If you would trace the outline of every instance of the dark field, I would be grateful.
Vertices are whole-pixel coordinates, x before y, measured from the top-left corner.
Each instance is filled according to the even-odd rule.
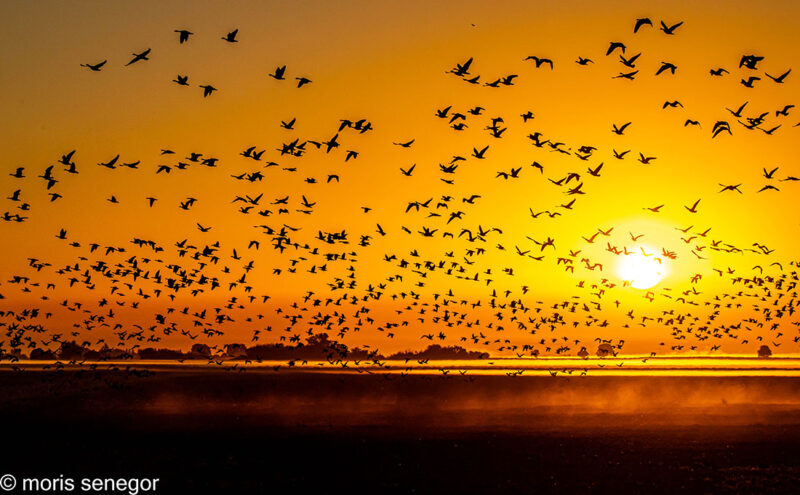
[[[143,378],[112,372],[77,377],[76,372],[1,372],[0,381],[5,448],[0,474],[12,473],[17,476],[160,477],[159,493],[315,493],[349,492],[456,493],[564,493],[584,491],[654,493],[694,492],[709,493],[796,493],[800,487],[800,381],[789,377],[470,377],[413,376],[409,377],[326,373],[218,372],[162,372]]]

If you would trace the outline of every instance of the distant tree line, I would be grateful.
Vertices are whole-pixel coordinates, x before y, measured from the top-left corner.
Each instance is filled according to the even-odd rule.
[[[309,337],[305,343],[299,342],[294,345],[286,345],[282,343],[262,344],[249,347],[240,343],[231,343],[216,351],[206,344],[194,344],[188,352],[173,349],[148,347],[132,350],[104,347],[98,350],[80,345],[73,341],[62,342],[57,351],[38,348],[32,350],[29,356],[25,356],[20,352],[7,353],[0,351],[0,359],[64,360],[88,360],[93,361],[135,359],[158,360],[172,360],[221,358],[236,360],[274,361],[297,360],[319,361],[356,360],[404,360],[417,359],[448,360],[487,359],[490,355],[485,352],[470,351],[459,346],[442,346],[435,344],[429,345],[426,349],[415,351],[407,350],[385,356],[377,351],[358,348],[350,349],[346,345],[330,339],[326,332]]]

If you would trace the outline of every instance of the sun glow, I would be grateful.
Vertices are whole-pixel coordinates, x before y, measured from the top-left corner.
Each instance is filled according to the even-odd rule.
[[[628,283],[633,287],[637,289],[647,289],[651,288],[657,284],[663,279],[667,272],[667,266],[663,258],[657,256],[657,253],[645,246],[637,246],[636,250],[628,254],[621,255],[617,268],[617,273],[620,278]]]

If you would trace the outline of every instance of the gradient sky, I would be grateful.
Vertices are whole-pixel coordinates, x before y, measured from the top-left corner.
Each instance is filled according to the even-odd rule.
[[[572,353],[598,339],[625,340],[625,352],[670,352],[672,344],[703,351],[718,343],[726,353],[754,353],[757,335],[791,353],[798,349],[793,315],[764,321],[763,305],[778,307],[793,301],[793,290],[731,284],[733,279],[767,275],[791,278],[798,234],[796,182],[779,180],[799,175],[795,148],[800,110],[791,109],[787,118],[774,113],[798,99],[794,71],[779,85],[763,74],[782,75],[793,64],[800,8],[795,2],[657,2],[426,2],[37,2],[9,1],[0,6],[0,105],[3,109],[2,211],[27,217],[24,222],[0,222],[3,240],[0,283],[7,324],[23,309],[40,308],[40,316],[23,320],[49,329],[34,338],[38,343],[59,332],[68,340],[117,343],[112,325],[135,331],[137,324],[162,340],[140,345],[186,347],[194,342],[174,332],[166,336],[154,316],[176,308],[167,320],[195,334],[205,326],[225,334],[199,340],[211,343],[250,342],[254,329],[261,329],[261,343],[325,330],[308,324],[312,315],[346,315],[344,342],[392,351],[429,344],[420,335],[446,333],[440,344],[457,344],[508,355],[503,341],[554,351],[565,336]],[[93,272],[94,284],[68,283],[99,260],[124,270],[134,254],[143,271],[199,268],[198,261],[177,255],[176,241],[201,247],[220,242],[218,264],[204,260],[203,274],[220,279],[221,288],[192,296],[188,288],[171,300],[153,295],[156,284],[123,274],[108,280]],[[615,269],[622,258],[606,251],[607,242],[620,248],[675,251],[677,259],[663,261],[667,275],[651,292],[624,286]],[[341,119],[370,121],[375,130],[362,134],[347,128],[339,134],[340,147],[328,154],[309,145],[303,157],[280,156],[276,148],[295,139],[325,141],[335,135]],[[699,342],[695,334],[676,342],[672,330],[738,324],[753,326]],[[641,52],[634,81],[611,78],[624,70],[617,53],[604,55],[611,41],[625,42],[627,56]],[[554,304],[566,301],[577,310],[559,310],[565,326],[520,329],[512,318],[552,317]],[[289,237],[305,248],[275,251],[260,225],[297,228]],[[99,315],[115,309],[108,328],[74,329],[90,315],[64,309],[77,303]],[[173,166],[193,152],[220,159],[216,169],[194,163],[187,169],[155,174],[160,164]],[[748,101],[743,118],[767,113],[762,129],[780,126],[772,135],[743,127],[729,111]],[[448,106],[467,115],[467,130],[456,131],[434,113]],[[445,72],[471,57],[480,86]],[[586,195],[570,195],[552,182],[577,172]],[[527,136],[535,132],[561,143],[569,155],[533,146]],[[314,240],[318,232],[348,231],[349,244],[333,245]],[[260,204],[246,215],[234,197],[264,193]],[[210,315],[233,297],[244,304],[220,311],[234,320],[216,325]],[[72,149],[79,174],[66,174],[57,159]],[[458,233],[481,227],[500,229],[473,243]],[[119,153],[121,162],[141,161],[138,169],[98,167]],[[315,307],[308,303],[344,295],[358,303]],[[498,116],[508,130],[497,140],[484,129]],[[741,56],[765,56],[754,71],[738,67]],[[515,73],[514,86],[486,87],[482,83]],[[439,171],[455,154],[466,158],[452,175]],[[710,136],[716,121],[728,121],[734,135]],[[420,278],[413,262],[446,263]],[[58,183],[48,191],[40,175],[51,164]],[[164,253],[133,246],[133,238],[156,241]],[[530,54],[554,60],[554,70],[523,60]],[[455,265],[479,281],[466,281],[443,273]],[[260,162],[239,155],[249,146],[266,150]],[[673,323],[640,320],[666,313],[686,317]],[[660,21],[685,23],[670,36],[657,29]],[[196,318],[177,315],[184,308],[210,314],[195,328]],[[230,177],[259,170],[265,180],[252,183]],[[647,16],[657,25],[632,33],[635,19]],[[125,67],[132,55],[149,48],[151,59]],[[654,76],[662,61],[677,64],[677,73]],[[430,208],[405,213],[409,202],[431,199]],[[496,178],[497,172],[522,167],[519,179]],[[456,311],[463,323],[448,327],[443,310]],[[597,148],[586,161],[574,157],[581,145]],[[354,289],[330,290],[337,279],[357,282]],[[613,232],[590,245],[583,238],[613,227]],[[269,203],[289,195],[289,215]],[[280,65],[287,65],[285,82],[267,76]],[[735,246],[743,252],[714,251],[712,241]],[[321,259],[325,252],[348,253],[347,261]],[[528,312],[517,315],[507,303],[519,298]],[[186,28],[195,34],[183,45],[174,30]],[[751,90],[738,82],[752,74],[761,78]],[[531,218],[529,211],[558,211],[561,216]],[[212,84],[219,91],[204,99],[199,84]],[[469,156],[473,149],[490,146],[483,161]],[[380,299],[367,297],[369,288],[385,283]],[[315,204],[311,214],[300,213],[302,196]],[[516,254],[516,248],[544,256],[541,262]],[[99,73],[79,65],[109,60]],[[229,288],[252,260],[245,283]],[[171,82],[178,74],[189,75],[189,88]],[[740,184],[741,193],[720,191],[720,184]],[[219,39],[238,27],[238,44]],[[14,276],[28,276],[35,285],[9,283]],[[187,212],[177,207],[190,196],[198,200]],[[648,165],[637,162],[638,153],[658,158]],[[719,78],[708,73],[719,66],[731,72]],[[432,238],[419,235],[423,226],[438,230]],[[711,228],[711,232],[688,243],[681,240]],[[447,208],[435,208],[442,196],[452,196]],[[519,116],[530,109],[536,117],[524,124]],[[663,102],[676,100],[684,107],[662,109]],[[622,137],[611,128],[631,121]],[[298,315],[298,323],[289,329],[285,315]],[[37,271],[27,258],[51,264]],[[106,246],[124,247],[126,252],[106,254]],[[536,246],[551,236],[556,249]],[[594,60],[586,67],[574,63],[579,56]],[[573,273],[557,258],[573,258]],[[479,344],[461,338],[483,332]],[[297,89],[295,76],[314,81]],[[358,151],[358,158],[345,162],[346,150]],[[485,109],[479,117],[466,112],[477,105]],[[583,257],[604,267],[589,271]],[[266,218],[254,213],[265,207],[275,212]],[[611,150],[632,150],[622,161]],[[464,211],[462,218],[445,223],[454,211]],[[599,178],[586,173],[603,162]],[[8,176],[24,166],[24,180]],[[296,117],[294,131],[279,125]],[[474,194],[482,196],[471,205],[461,200]],[[21,203],[6,199],[19,188]],[[78,263],[77,273],[56,271]],[[415,139],[409,149],[391,144]],[[399,171],[417,164],[411,178]],[[260,249],[247,249],[250,240],[260,240]],[[361,235],[371,236],[368,246],[359,246]],[[571,211],[557,206],[577,199]],[[780,190],[756,192],[769,183]],[[780,167],[771,180],[762,172]],[[686,210],[699,199],[697,214]],[[51,203],[48,192],[64,196]],[[446,298],[456,302],[435,310]],[[643,209],[664,204],[658,213]],[[67,240],[55,238],[63,227]]]

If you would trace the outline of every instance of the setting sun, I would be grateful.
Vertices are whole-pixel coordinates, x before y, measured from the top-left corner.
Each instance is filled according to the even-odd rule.
[[[665,262],[659,257],[655,255],[644,246],[639,246],[636,250],[620,258],[617,269],[618,276],[624,281],[628,282],[631,286],[637,289],[647,289],[651,288],[660,282],[665,276],[667,269]]]

